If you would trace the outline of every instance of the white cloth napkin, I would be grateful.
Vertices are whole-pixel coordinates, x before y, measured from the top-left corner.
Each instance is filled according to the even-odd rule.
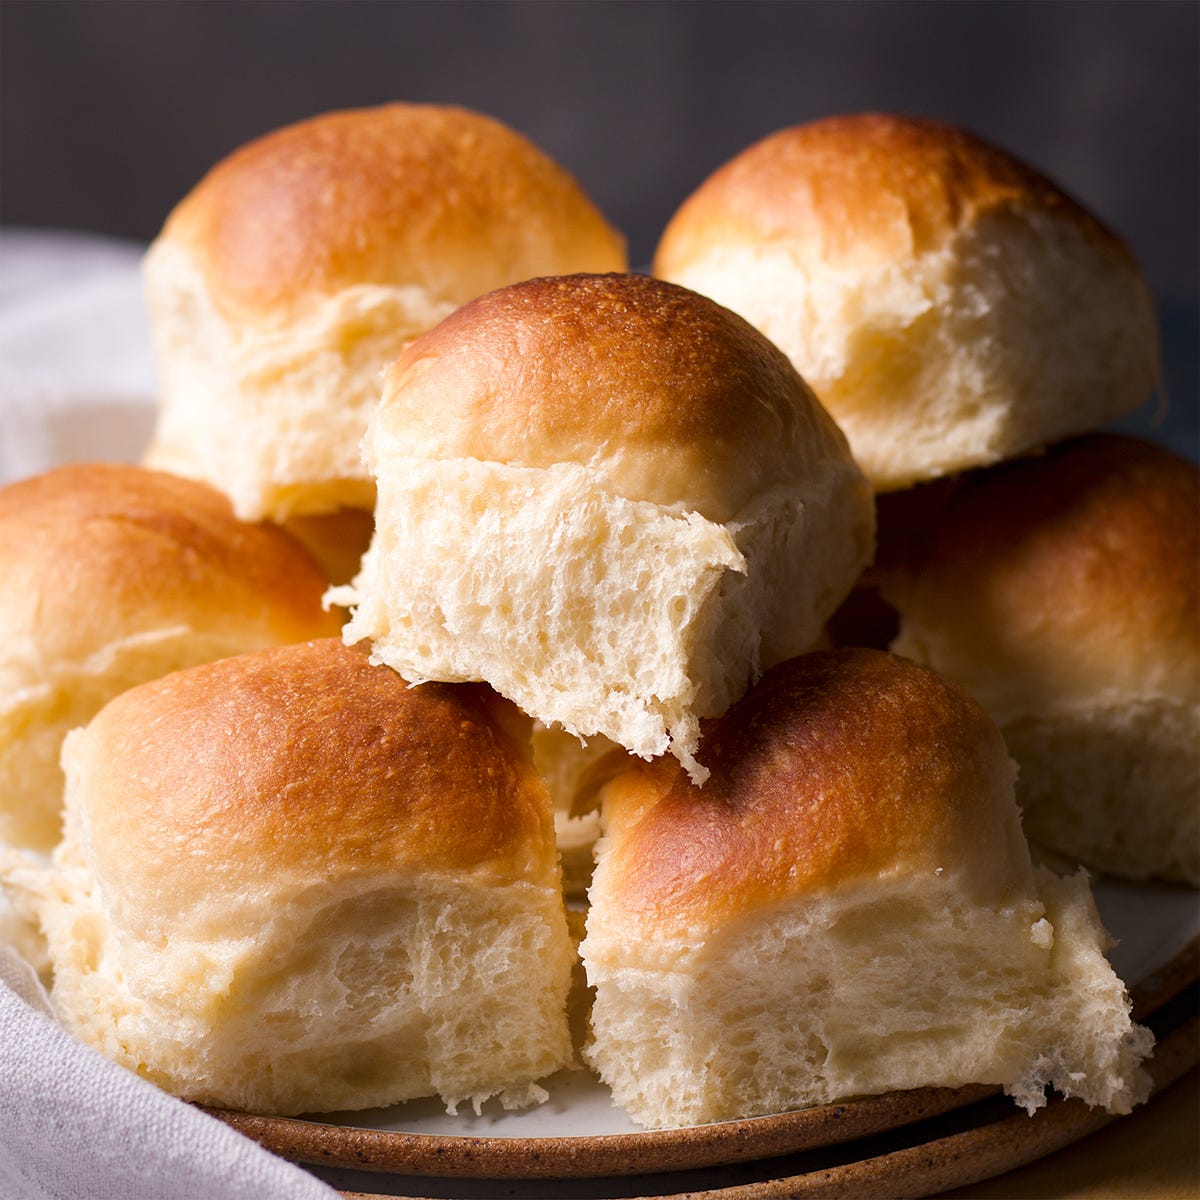
[[[0,944],[0,1198],[11,1200],[329,1200],[339,1193],[214,1119],[177,1100],[76,1042],[57,1023],[34,973],[11,947]],[[136,459],[150,427],[155,386],[138,276],[142,247],[65,234],[0,231],[0,484],[70,459]]]
[[[51,233],[0,230],[0,484],[65,462],[89,459],[129,460],[141,454],[151,427],[155,386],[149,336],[142,301],[139,267],[143,247],[136,244]]]
[[[216,1120],[175,1099],[74,1041],[54,1020],[33,972],[12,951],[0,946],[0,1195],[9,1200],[328,1200],[338,1194],[301,1169],[273,1155]]]

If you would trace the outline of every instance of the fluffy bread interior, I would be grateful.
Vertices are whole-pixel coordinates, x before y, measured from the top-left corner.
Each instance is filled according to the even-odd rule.
[[[354,608],[344,634],[349,642],[369,638],[375,658],[392,665],[411,681],[485,679],[527,712],[578,737],[602,736],[647,759],[669,751],[700,781],[706,772],[697,758],[699,718],[721,713],[771,661],[811,646],[870,550],[873,529],[869,510],[837,502],[851,478],[815,478],[810,490],[777,487],[727,523],[616,495],[599,473],[577,464],[524,468],[466,459],[431,462],[389,457],[379,480],[376,536],[353,585],[330,593],[334,602]]]
[[[634,1120],[652,1127],[679,1126],[766,1114],[898,1089],[997,1083],[1030,1112],[1043,1105],[1048,1085],[1114,1112],[1124,1112],[1147,1095],[1148,1078],[1139,1065],[1153,1042],[1148,1030],[1130,1025],[1127,997],[1103,954],[1107,943],[1085,877],[1061,879],[1039,870],[1037,896],[991,907],[964,901],[964,889],[951,873],[925,879],[892,879],[866,891],[854,889],[755,914],[704,940],[685,958],[663,963],[649,937],[630,946],[629,930],[608,931],[594,901],[582,954],[596,994],[587,1057]]]
[[[1105,424],[1147,402],[1159,377],[1158,325],[1149,289],[1125,243],[1044,175],[982,139],[946,123],[884,113],[860,113],[826,118],[778,131],[742,151],[707,178],[672,217],[655,252],[654,273],[710,296],[743,316],[783,349],[845,432],[855,456],[879,493],[1005,458]]]
[[[430,1095],[440,1096],[452,1113],[463,1102],[478,1108],[493,1095],[509,1108],[542,1101],[547,1094],[534,1083],[573,1062],[564,1007],[573,958],[558,892],[527,885],[464,889],[461,879],[426,876],[317,884],[229,919],[230,936],[199,937],[115,928],[93,877],[62,854],[53,884],[43,884],[38,909],[54,966],[53,1004],[73,1033],[112,1060],[183,1099],[247,1112],[289,1114],[369,1108]]]
[[[279,329],[247,331],[219,311],[209,294],[203,274],[184,247],[164,241],[153,245],[146,262],[148,302],[154,315],[152,328],[164,402],[144,464],[203,480],[226,492],[241,519],[282,521],[294,515],[332,512],[339,508],[371,510],[375,489],[361,464],[360,442],[379,395],[379,372],[411,339],[453,311],[453,303],[435,298],[415,286],[360,285],[315,301],[310,311]]]
[[[1200,882],[1200,735],[1200,474],[1194,464],[1141,439],[1100,432],[1057,444],[1040,455],[964,475],[931,506],[914,493],[910,511],[897,526],[886,520],[878,576],[885,597],[900,614],[894,649],[965,686],[996,720],[1021,768],[1016,787],[1028,834],[1041,845],[1093,869],[1132,878],[1156,877],[1191,883]]]
[[[672,761],[614,763],[600,785],[603,824],[581,957],[595,996],[587,1058],[635,1120],[651,1126],[684,1125],[757,1115],[903,1088],[999,1083],[1030,1111],[1043,1103],[1047,1085],[1118,1112],[1145,1098],[1149,1079],[1140,1066],[1153,1037],[1131,1023],[1125,988],[1103,956],[1108,944],[1084,874],[1064,880],[1032,868],[1013,793],[1014,768],[994,722],[959,687],[904,659],[874,650],[837,650],[806,655],[774,667],[705,734],[713,775],[696,789]]]
[[[829,263],[798,258],[779,245],[715,247],[701,258],[669,273],[671,279],[715,299],[744,316],[785,351],[848,437],[853,453],[877,491],[884,492],[1013,456],[1113,421],[1148,401],[1158,378],[1156,321],[1150,298],[1126,265],[1095,245],[1075,224],[1054,215],[1016,211],[989,215],[907,262]]]
[[[363,449],[378,491],[375,534],[358,577],[331,598],[353,609],[345,637],[370,640],[373,654],[409,679],[485,680],[534,718],[583,738],[600,734],[642,757],[671,752],[701,781],[706,770],[696,757],[699,718],[722,711],[770,661],[809,647],[870,556],[874,534],[874,499],[839,430],[781,352],[736,315],[687,290],[642,275],[578,274],[529,280],[476,298],[412,344],[389,370]]]
[[[1085,706],[1062,705],[1040,715],[1022,715],[1000,725],[1014,758],[1022,765],[1017,787],[1026,832],[1032,842],[1098,872],[1129,879],[1157,879],[1200,886],[1200,756],[1200,706],[1160,697],[1132,700],[1124,697]]]

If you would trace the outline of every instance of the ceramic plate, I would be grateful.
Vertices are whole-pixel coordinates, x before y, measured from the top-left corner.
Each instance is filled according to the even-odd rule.
[[[854,1100],[835,1105],[760,1118],[674,1130],[643,1131],[613,1104],[609,1092],[591,1072],[562,1072],[544,1084],[551,1095],[546,1104],[508,1113],[493,1100],[477,1116],[468,1110],[451,1117],[437,1100],[412,1101],[387,1108],[295,1119],[217,1112],[218,1117],[292,1160],[423,1174],[486,1177],[578,1177],[673,1170],[760,1159],[859,1139],[921,1121],[969,1105],[995,1092],[987,1087],[922,1089]],[[1200,935],[1200,900],[1192,889],[1095,880],[1094,889],[1101,916],[1117,943],[1109,956],[1117,971],[1133,988],[1139,1018],[1158,1009],[1197,977],[1197,939]]]

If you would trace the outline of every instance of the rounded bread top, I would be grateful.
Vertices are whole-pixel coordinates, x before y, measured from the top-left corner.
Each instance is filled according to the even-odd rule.
[[[712,929],[790,899],[825,896],[889,877],[947,876],[970,895],[992,902],[1021,895],[1031,887],[1029,862],[1013,792],[1014,770],[996,726],[964,691],[925,668],[883,652],[857,649],[819,652],[774,666],[723,718],[710,722],[700,749],[711,776],[702,788],[693,787],[678,766],[633,763],[602,790],[605,832],[610,841],[604,888],[609,917],[620,925]]]
[[[1125,245],[1049,179],[976,135],[946,123],[887,114],[867,113],[832,117],[780,130],[745,149],[706,179],[671,218],[656,250],[654,272],[670,278],[714,247],[780,245],[804,261],[820,261],[852,267],[876,260],[905,261],[941,246],[952,234],[985,213],[1002,209],[1035,211],[1065,219],[1133,267],[1133,261]]]
[[[1169,694],[1193,704],[1200,695],[1200,472],[1196,465],[1152,443],[1125,434],[1097,433],[1061,443],[1039,456],[1014,461],[968,475],[943,496],[923,534],[909,534],[908,548],[892,556],[909,561],[884,568],[884,591],[903,614],[902,637],[916,636],[933,650],[933,665],[947,670],[982,697],[993,711],[1006,707],[1006,697],[1028,709],[1067,693],[1098,700],[1107,692]]]
[[[282,327],[313,301],[357,285],[412,286],[454,306],[508,282],[533,275],[576,270],[622,270],[626,264],[624,241],[606,222],[571,175],[525,138],[495,119],[457,107],[395,103],[382,106],[332,112],[276,130],[243,146],[212,168],[169,216],[159,241],[185,248],[199,264],[218,310],[235,322]]]
[[[334,635],[341,620],[321,607],[328,582],[304,549],[279,527],[236,520],[227,498],[203,483],[116,462],[66,465],[0,488],[0,623],[8,648],[31,647],[39,664],[79,663],[124,639],[178,627],[213,633],[245,633],[245,640],[263,644]]]
[[[471,458],[531,468],[573,463],[598,468],[622,497],[695,511],[714,521],[729,521],[749,501],[778,484],[824,485],[830,469],[856,471],[844,436],[780,350],[734,313],[684,288],[642,275],[607,274],[539,278],[518,283],[476,299],[412,342],[385,375],[383,397],[365,451],[378,479],[392,455],[442,459]]]
[[[195,902],[256,893],[286,897],[305,887],[408,873],[471,875],[482,884],[526,880],[548,887],[557,883],[551,803],[529,760],[527,721],[485,685],[429,683],[413,688],[388,667],[372,665],[365,650],[325,639],[259,651],[180,671],[127,691],[109,703],[68,745],[69,802],[83,813],[95,875],[128,925],[182,920]],[[137,852],[130,851],[131,831],[136,831]]]

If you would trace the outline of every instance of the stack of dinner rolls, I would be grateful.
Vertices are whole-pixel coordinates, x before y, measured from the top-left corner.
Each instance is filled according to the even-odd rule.
[[[145,260],[147,301],[162,385],[160,414],[148,454],[149,463],[214,483],[230,496],[238,515],[249,520],[373,507],[374,484],[358,446],[378,399],[378,373],[410,341],[473,297],[531,276],[627,269],[624,243],[564,170],[518,133],[484,115],[452,107],[394,104],[329,114],[279,129],[239,149],[215,166],[172,212]]]
[[[1156,608],[1090,647],[1118,592],[1080,604],[1032,644],[985,632],[992,575],[1027,563],[1020,521],[995,530],[969,497],[1046,462],[1067,510],[1099,469],[1071,442],[1146,400],[1158,374],[1154,312],[1135,264],[1119,240],[1041,176],[958,129],[882,116],[843,118],[781,133],[719,171],[675,215],[648,275],[629,274],[623,241],[564,170],[499,121],[454,108],[398,104],[330,114],[270,134],[219,163],[171,215],[146,259],[147,297],[163,387],[157,425],[142,467],[75,467],[0,491],[0,555],[19,566],[0,601],[20,710],[0,732],[0,877],[21,916],[42,931],[56,1011],[79,1038],[184,1099],[271,1114],[346,1110],[437,1095],[449,1106],[543,1101],[546,1078],[583,1060],[636,1122],[660,1127],[738,1118],[908,1087],[994,1083],[1032,1112],[1050,1087],[1118,1113],[1146,1098],[1151,1035],[1135,1024],[1085,877],[1033,866],[1014,787],[1026,755],[1062,766],[1034,830],[1086,824],[1089,838],[1044,837],[1076,860],[1140,876],[1192,878],[1165,832],[1112,834],[1131,809],[1094,804],[1096,726],[1126,730],[1121,770],[1140,781],[1161,754],[1170,781],[1126,798],[1171,813],[1188,778],[1188,613],[1184,544],[1148,533],[1156,514],[1185,505],[1195,470],[1101,438],[1113,478],[1058,524],[1091,549],[1048,550],[1029,570],[1053,605],[1052,556],[1117,555],[1112,587],[1152,577]],[[845,645],[846,607],[868,592],[897,615],[897,653]],[[981,565],[978,606],[953,612],[968,550]],[[594,998],[581,1035],[571,973],[581,958]],[[1036,686],[1043,654],[1081,667],[1052,669],[1063,697]],[[1120,544],[1096,532],[1110,505],[1122,512]],[[1136,674],[1126,651],[1150,635],[1160,641]],[[890,492],[917,499],[877,532]],[[56,532],[41,560],[29,553],[38,519]]]
[[[878,556],[862,590],[888,602],[894,650],[932,666],[967,688],[1000,723],[1019,767],[1018,790],[1030,834],[1047,849],[1119,876],[1200,882],[1200,606],[1196,597],[1200,523],[1196,465],[1133,437],[1096,437],[1095,430],[1145,403],[1158,376],[1158,336],[1152,301],[1132,256],[1118,238],[1051,182],[975,136],[936,122],[866,113],[783,130],[749,148],[708,177],[672,218],[655,253],[655,271],[731,306],[783,347],[840,425],[878,495]],[[854,620],[830,625],[834,640],[872,638],[890,624],[871,603],[854,605]]]
[[[378,399],[378,374],[408,342],[473,297],[531,276],[628,269],[624,243],[565,170],[520,134],[488,116],[452,106],[398,104],[325,114],[269,133],[234,152],[215,166],[174,209],[145,259],[146,298],[161,385],[159,414],[145,463],[211,483],[227,494],[240,518],[286,521],[340,583],[351,577],[370,536],[375,484],[360,455],[360,441]]]
[[[60,746],[68,730],[87,723],[109,699],[132,686],[188,666],[276,644],[337,635],[342,622],[321,605],[328,582],[299,544],[277,526],[239,521],[224,494],[196,481],[123,463],[68,465],[0,489],[0,629],[0,680],[0,842],[48,852],[60,839]]]
[[[363,449],[379,486],[374,540],[355,582],[334,597],[353,608],[346,636],[371,641],[374,655],[413,681],[486,679],[535,717],[584,738],[598,734],[645,758],[671,752],[700,783],[707,773],[698,757],[698,719],[722,713],[766,666],[809,649],[870,558],[875,525],[872,495],[839,430],[780,351],[734,314],[682,288],[638,275],[575,275],[531,280],[476,299],[411,344],[390,368]]]

